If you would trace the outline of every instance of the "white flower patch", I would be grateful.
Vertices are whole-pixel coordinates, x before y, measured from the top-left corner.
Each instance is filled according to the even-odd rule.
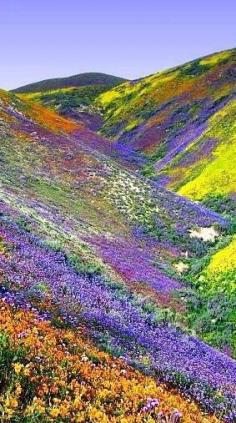
[[[181,261],[179,262],[174,264],[174,267],[178,273],[182,274],[183,273],[187,270],[188,270],[189,267],[190,266],[185,263]]]
[[[219,236],[219,232],[212,226],[213,227],[209,227],[203,228],[205,227],[200,227],[197,229],[193,229],[189,231],[190,233],[190,237],[193,238],[195,238],[193,237],[201,239],[204,241],[213,241]]]

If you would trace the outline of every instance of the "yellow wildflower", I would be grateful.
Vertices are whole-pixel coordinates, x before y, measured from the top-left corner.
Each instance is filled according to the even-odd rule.
[[[13,366],[14,370],[16,374],[20,374],[22,369],[25,367],[20,363],[14,363]]]
[[[51,417],[56,418],[60,415],[60,410],[58,408],[54,408],[50,410],[50,413]]]

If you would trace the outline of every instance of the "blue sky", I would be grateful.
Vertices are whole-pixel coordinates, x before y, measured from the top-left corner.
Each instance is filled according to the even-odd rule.
[[[0,88],[10,89],[28,83],[52,77],[67,76],[81,72],[92,71],[104,72],[133,79],[164,69],[207,54],[236,46],[236,2],[232,0],[219,1],[215,0],[167,0],[163,1],[155,0],[82,0],[0,0],[0,42],[1,49]]]

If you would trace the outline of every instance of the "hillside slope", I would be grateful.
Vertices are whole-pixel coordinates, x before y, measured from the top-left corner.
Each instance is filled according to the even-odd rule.
[[[224,108],[235,94],[236,72],[236,50],[233,49],[198,59],[181,66],[135,81],[125,83],[101,95],[97,101],[99,105],[103,108],[104,124],[101,130],[103,134],[109,137],[122,147],[127,146],[131,149],[137,151],[146,158],[145,173],[155,175],[163,166],[163,157],[165,165],[171,162],[179,152],[184,152],[191,142],[197,139],[208,126],[208,120],[218,111]],[[207,149],[212,149],[211,144]]]
[[[1,296],[6,297],[6,291],[10,296],[10,303],[22,307],[28,302],[48,319],[55,319],[74,326],[83,325],[87,334],[97,345],[115,355],[121,356],[130,364],[179,389],[182,393],[191,397],[209,412],[213,412],[233,423],[235,414],[235,383],[236,361],[194,337],[188,319],[197,320],[189,311],[186,297],[199,294],[195,286],[182,276],[183,264],[193,272],[198,262],[212,257],[231,240],[229,221],[218,214],[172,193],[141,177],[113,159],[106,151],[107,141],[90,131],[83,125],[64,119],[53,112],[20,100],[13,95],[2,91],[0,102],[0,147],[1,151],[0,186],[1,211],[0,220],[0,259],[1,283],[5,290],[1,290]],[[227,343],[221,339],[220,349],[229,348],[229,354],[233,354],[233,329],[229,325]],[[209,342],[214,345],[219,327],[217,323]],[[207,303],[201,296],[201,305],[207,307]],[[221,313],[225,316],[225,308],[222,304]]]

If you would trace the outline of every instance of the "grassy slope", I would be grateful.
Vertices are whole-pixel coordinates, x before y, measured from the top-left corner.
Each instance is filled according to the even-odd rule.
[[[125,83],[101,95],[100,101],[104,109],[105,117],[106,121],[103,129],[106,134],[116,137],[120,137],[124,132],[130,132],[130,138],[135,137],[135,133],[131,132],[133,128],[137,127],[142,124],[148,127],[157,126],[174,117],[175,114],[179,114],[179,125],[182,111],[188,113],[188,120],[191,116],[197,118],[202,107],[204,106],[203,101],[207,98],[210,100],[218,100],[223,96],[230,94],[234,85],[234,81],[235,49],[233,49],[198,59],[181,66],[137,80]],[[121,129],[117,127],[119,123],[123,123]],[[140,127],[140,132],[144,130]]]
[[[64,89],[45,92],[34,92],[24,93],[22,98],[27,98],[53,108],[65,115],[86,123],[89,127],[95,130],[100,130],[102,134],[118,141],[118,145],[124,156],[141,166],[143,174],[147,176],[154,176],[161,172],[163,183],[168,183],[170,174],[166,170],[167,166],[172,166],[174,176],[172,180],[176,178],[170,186],[173,190],[177,185],[187,179],[184,173],[189,168],[189,179],[197,173],[197,168],[203,168],[211,153],[217,146],[223,136],[210,129],[214,126],[214,115],[218,116],[218,111],[228,119],[234,120],[235,108],[232,103],[230,108],[226,106],[232,97],[235,87],[235,50],[229,50],[196,60],[179,67],[135,81],[125,83],[111,89],[104,85],[98,85]],[[175,160],[186,157],[192,165],[180,166],[179,172],[175,171]],[[201,133],[209,134],[210,140],[206,137],[198,143]],[[206,157],[206,161],[202,163],[202,156]],[[189,150],[192,145],[193,155]],[[212,178],[215,173],[212,168]]]

